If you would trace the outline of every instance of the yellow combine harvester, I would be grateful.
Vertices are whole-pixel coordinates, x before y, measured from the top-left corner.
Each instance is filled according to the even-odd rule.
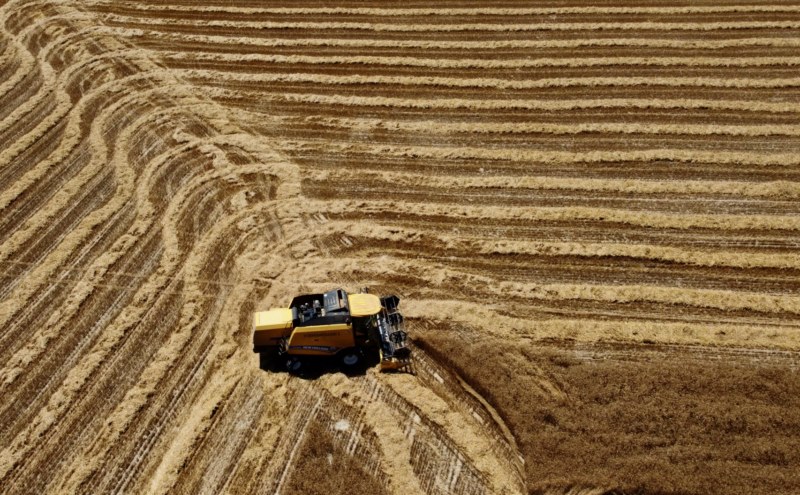
[[[348,294],[341,288],[322,293],[296,296],[287,308],[274,309],[254,313],[253,351],[265,355],[275,355],[285,358],[287,369],[291,372],[299,372],[307,359],[314,357],[337,357],[344,369],[353,369],[369,358],[376,357],[380,360],[381,370],[397,370],[409,364],[410,350],[407,346],[407,335],[403,327],[403,317],[398,311],[399,298],[394,295],[379,298],[363,290],[357,294]]]

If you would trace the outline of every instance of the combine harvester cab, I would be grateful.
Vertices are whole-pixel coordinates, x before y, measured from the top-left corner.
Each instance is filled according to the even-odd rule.
[[[380,362],[381,370],[395,370],[405,368],[410,362],[410,350],[407,345],[407,335],[404,329],[403,318],[398,309],[399,297],[392,295],[381,298],[363,291],[357,294],[348,294],[342,289],[336,289],[320,294],[308,294],[295,297],[287,308],[273,309],[254,313],[253,350],[265,356],[277,356],[285,358],[288,371],[299,372],[306,361],[315,357],[336,357],[345,369],[354,369],[366,359],[377,357]]]

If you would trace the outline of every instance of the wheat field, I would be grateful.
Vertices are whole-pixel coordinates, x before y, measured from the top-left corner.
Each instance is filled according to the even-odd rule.
[[[658,0],[443,2],[352,0],[344,2],[208,1],[16,0],[0,4],[0,493],[549,494],[792,494],[800,490],[800,3],[755,0]],[[400,295],[416,357],[410,373],[347,375],[331,371],[311,380],[262,369],[251,349],[251,312],[288,303],[295,294],[339,287]]]

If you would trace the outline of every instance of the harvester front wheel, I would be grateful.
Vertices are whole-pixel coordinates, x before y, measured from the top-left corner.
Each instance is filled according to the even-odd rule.
[[[289,356],[286,361],[286,367],[288,372],[293,374],[297,374],[301,372],[303,368],[303,361],[299,357],[295,356]]]
[[[357,349],[350,349],[343,351],[340,355],[339,360],[344,368],[350,370],[355,368],[359,366],[363,360],[361,352]]]

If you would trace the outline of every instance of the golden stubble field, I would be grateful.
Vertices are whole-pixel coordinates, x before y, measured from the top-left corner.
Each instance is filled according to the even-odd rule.
[[[800,482],[800,3],[715,1],[403,2],[350,1],[341,3],[249,1],[18,1],[0,8],[0,493],[75,493],[696,494],[799,493]],[[250,347],[251,311],[287,303],[295,293],[339,287],[399,293],[417,351],[412,374],[328,374],[311,381],[262,370]]]

